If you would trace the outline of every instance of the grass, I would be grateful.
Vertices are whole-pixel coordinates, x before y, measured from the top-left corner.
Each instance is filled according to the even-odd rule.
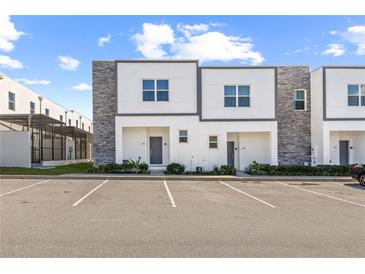
[[[0,174],[3,175],[59,175],[71,173],[87,173],[90,168],[91,168],[93,164],[89,162],[85,163],[82,163],[66,165],[57,166],[53,168],[47,168],[49,169],[41,168],[33,168],[13,167],[0,167]]]

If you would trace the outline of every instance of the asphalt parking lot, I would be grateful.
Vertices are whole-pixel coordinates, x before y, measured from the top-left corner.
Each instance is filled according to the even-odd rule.
[[[0,257],[7,257],[365,257],[365,189],[356,183],[263,182],[211,181],[144,181],[51,179],[0,179]]]

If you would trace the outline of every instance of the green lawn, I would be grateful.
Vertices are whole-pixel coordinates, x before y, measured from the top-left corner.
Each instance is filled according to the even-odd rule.
[[[33,168],[11,167],[0,167],[0,174],[3,175],[54,175],[58,175],[70,173],[87,173],[90,168],[91,168],[93,164],[89,162],[88,163],[84,163],[72,164],[68,165],[56,166],[57,167],[47,169],[43,168]]]

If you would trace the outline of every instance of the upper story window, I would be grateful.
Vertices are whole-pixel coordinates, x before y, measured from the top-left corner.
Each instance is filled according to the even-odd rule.
[[[9,91],[8,94],[8,106],[9,110],[11,110],[15,111],[15,94]]]
[[[30,102],[30,112],[31,114],[35,113],[35,103],[31,101]]]
[[[365,84],[359,84],[357,85],[348,85],[348,106],[365,106]]]
[[[59,119],[62,123],[63,121],[63,115],[58,116],[60,117]]]
[[[306,109],[306,90],[302,89],[298,89],[294,90],[294,109],[298,111],[305,111]]]
[[[84,123],[82,123],[82,130],[84,130]]]
[[[188,141],[188,131],[186,130],[179,130],[179,143],[187,143]]]
[[[91,131],[91,127],[89,125],[88,127],[88,131],[90,132]]]
[[[48,116],[49,116],[49,109],[47,108],[45,108],[45,115]]]
[[[227,107],[250,107],[250,88],[249,86],[239,85],[228,85],[224,86],[224,106]]]
[[[71,125],[71,119],[68,119],[68,123],[70,127]]]
[[[169,99],[169,94],[168,96],[169,90],[169,85],[168,80],[143,80],[143,101],[168,101]]]
[[[214,149],[218,148],[218,136],[209,136],[209,147],[210,149]]]
[[[78,126],[78,120],[76,120],[76,129]]]

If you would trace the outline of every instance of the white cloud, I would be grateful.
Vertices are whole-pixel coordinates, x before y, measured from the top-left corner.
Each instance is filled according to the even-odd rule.
[[[4,51],[5,52],[9,52],[13,50],[14,48],[14,44],[13,42],[17,41],[24,33],[20,31],[17,31],[14,24],[11,20],[10,16],[4,15],[0,15],[0,50]]]
[[[306,47],[298,49],[292,50],[294,51],[284,53],[284,55],[292,55],[301,53],[306,52],[310,50],[310,48],[311,47],[307,46]]]
[[[338,31],[334,30],[333,30],[329,32],[331,35],[337,35],[338,33]]]
[[[46,80],[31,80],[23,78],[19,78],[21,79],[16,79],[16,80],[25,84],[32,85],[49,85],[50,83],[50,81]]]
[[[334,57],[337,57],[342,55],[346,52],[345,48],[343,44],[335,43],[331,44],[329,44],[327,45],[327,49],[320,54],[325,55],[330,55]]]
[[[72,71],[77,69],[81,62],[69,56],[58,56],[59,64],[60,67],[66,70],[68,70]]]
[[[9,56],[1,55],[0,56],[0,66],[1,68],[16,69],[20,69],[24,67],[22,63],[20,61],[13,59],[12,60]]]
[[[209,25],[205,24],[196,24],[192,25],[182,24],[178,24],[177,26],[177,30],[181,31],[185,36],[190,36],[194,34],[198,34],[199,33],[208,31],[209,27]]]
[[[100,47],[104,47],[104,45],[109,43],[111,38],[111,34],[106,35],[108,36],[100,37],[98,40],[98,46]]]
[[[163,49],[163,45],[169,45],[173,44],[175,40],[174,37],[174,32],[170,26],[166,24],[155,25],[148,23],[143,23],[143,29],[142,33],[137,33],[133,35],[132,39],[136,41],[137,45],[137,50],[143,54],[147,58],[164,58],[167,56],[167,52]]]
[[[73,86],[72,85],[72,89],[79,91],[82,91],[91,90],[92,88],[89,84],[85,83],[80,83],[80,84]]]
[[[137,49],[145,58],[191,58],[198,59],[202,61],[219,61],[228,62],[236,59],[242,63],[249,63],[255,65],[260,64],[265,60],[261,53],[253,50],[253,45],[250,38],[238,36],[230,36],[218,31],[209,31],[209,25],[203,24],[188,25],[178,24],[177,30],[183,33],[182,37],[175,33],[171,26],[165,24],[157,25],[144,23],[142,33],[137,33],[132,38],[137,42]]]
[[[348,28],[347,29],[342,35],[347,41],[357,46],[357,49],[356,54],[361,55],[365,55],[365,25],[355,25]]]

